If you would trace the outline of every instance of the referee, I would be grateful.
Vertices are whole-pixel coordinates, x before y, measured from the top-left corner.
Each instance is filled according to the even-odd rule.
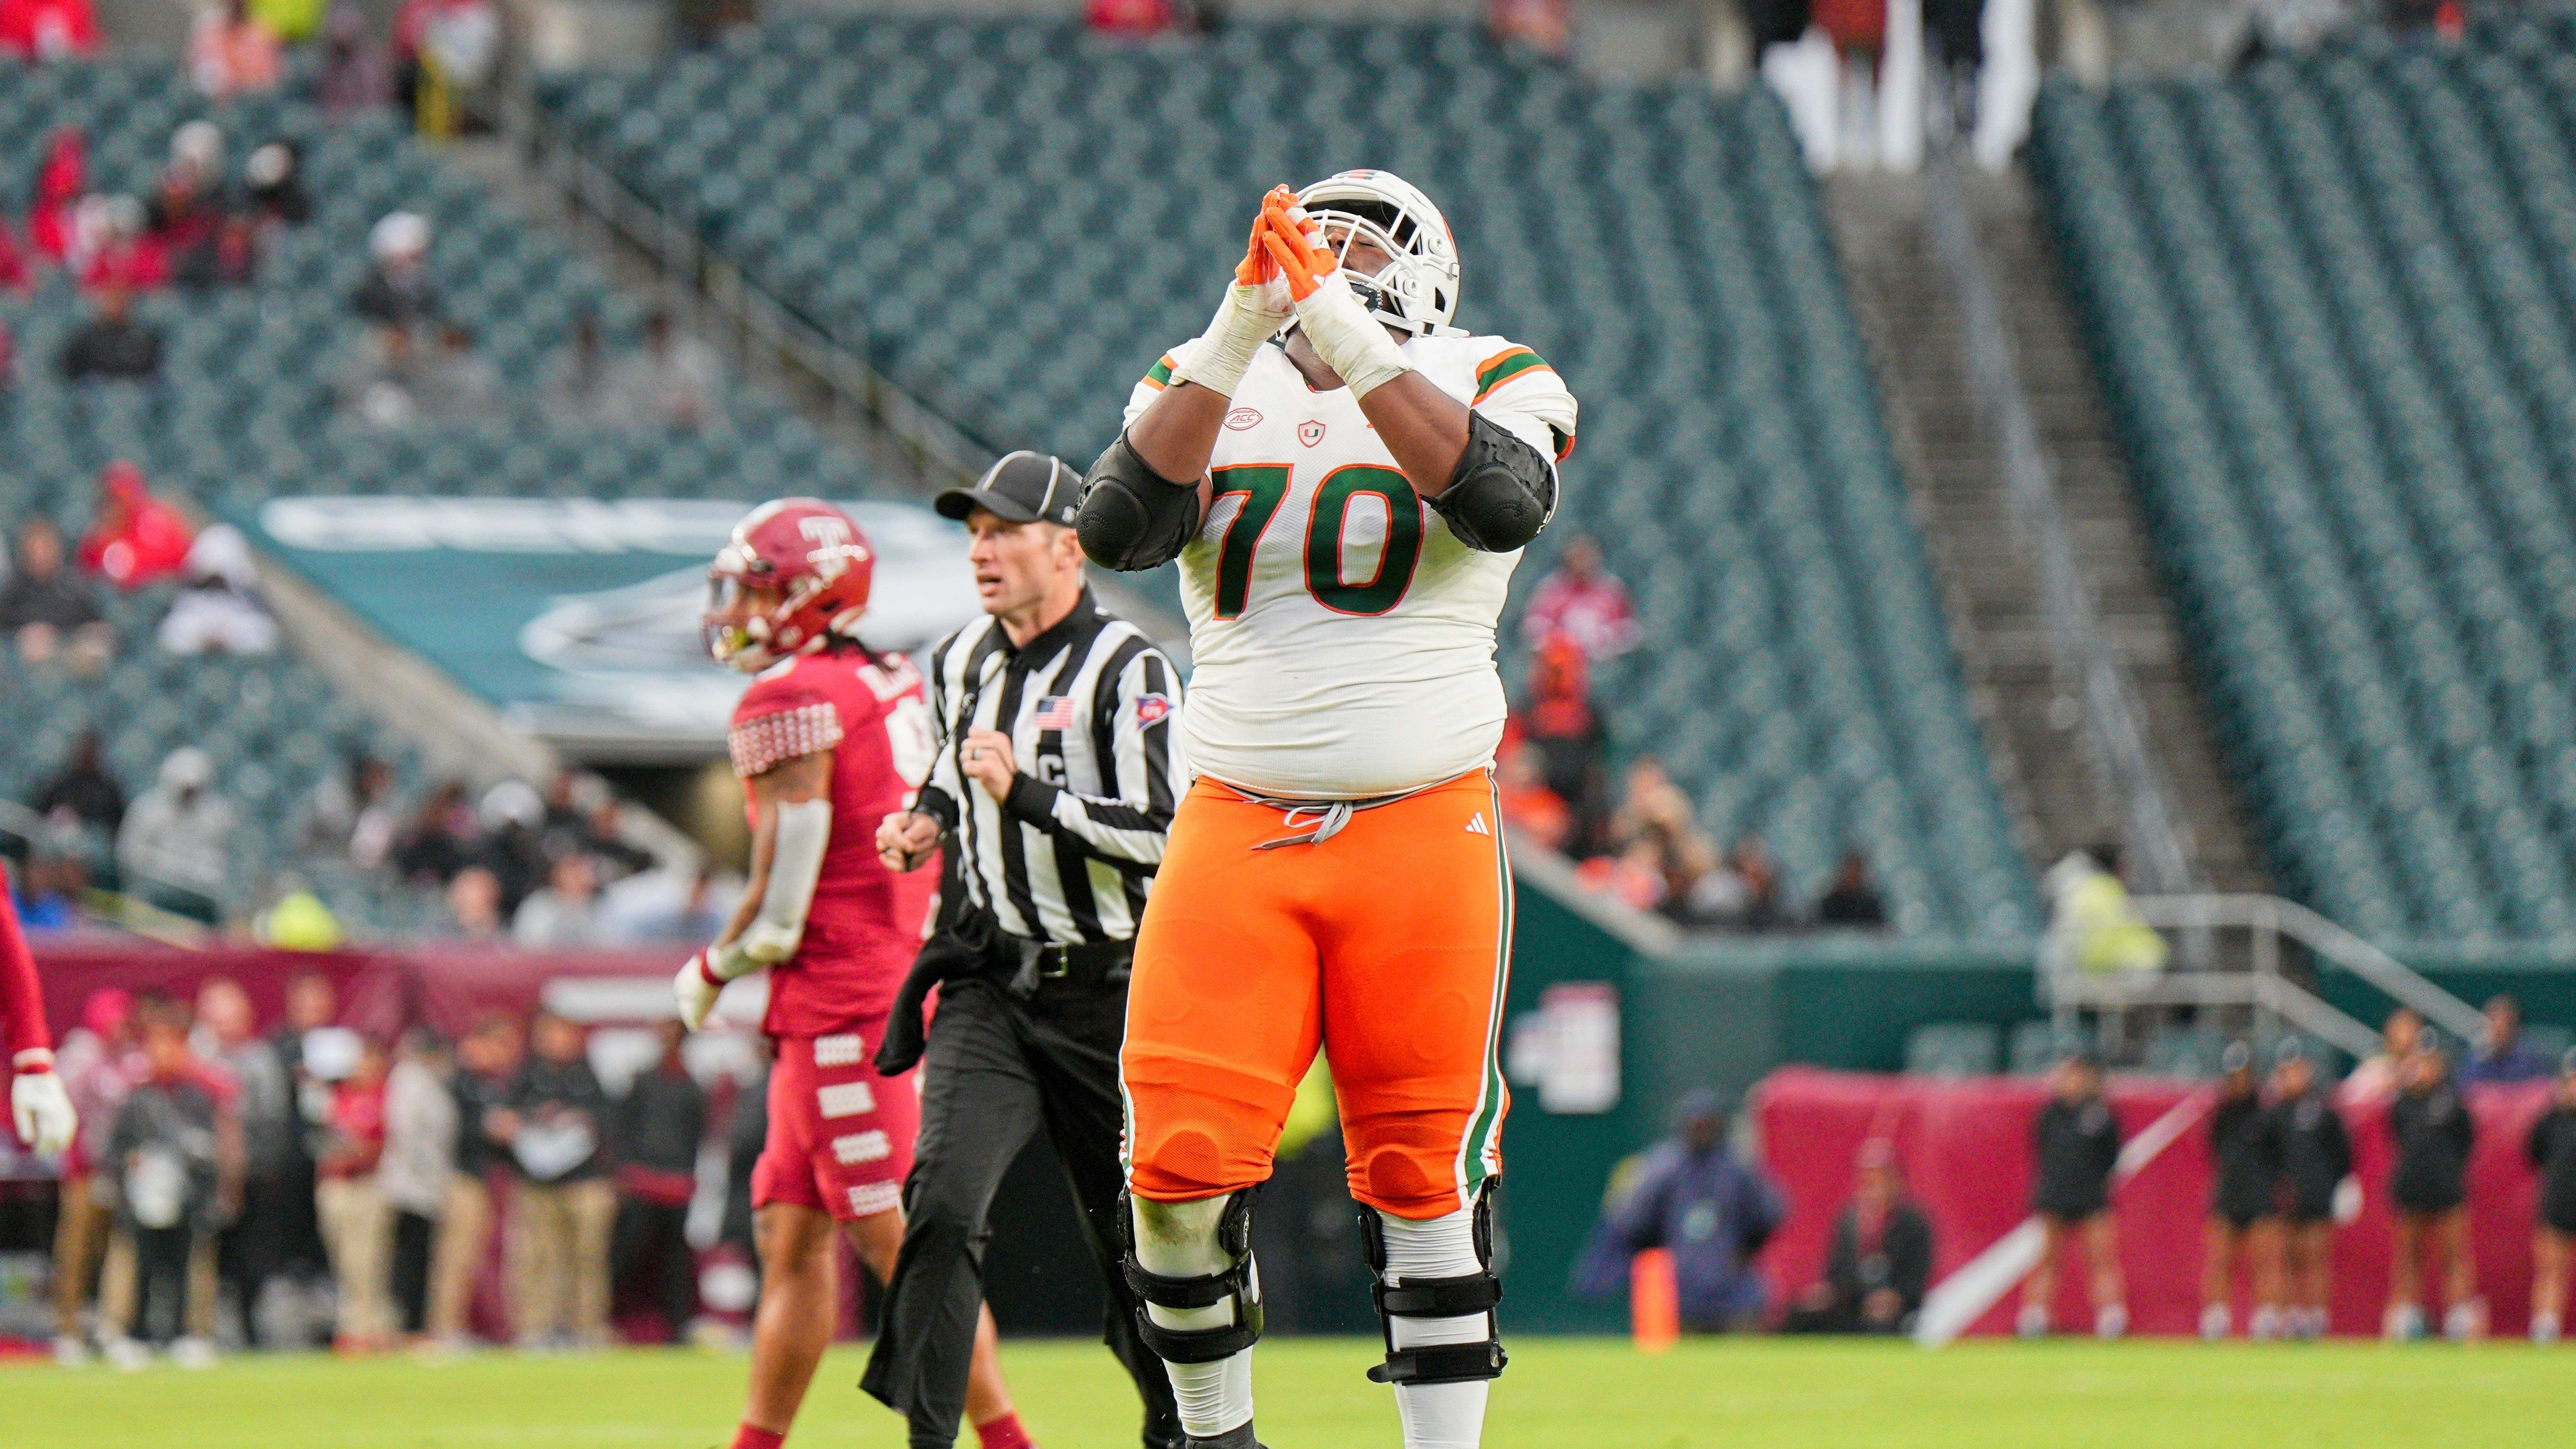
[[[906,1231],[862,1387],[908,1417],[911,1444],[950,1449],[959,1429],[979,1312],[988,1209],[1009,1164],[1042,1127],[1067,1172],[1107,1298],[1105,1340],[1133,1377],[1144,1404],[1143,1444],[1177,1449],[1185,1440],[1164,1366],[1136,1335],[1136,1305],[1119,1269],[1122,1105],[1118,1069],[1134,937],[1186,776],[1172,734],[1181,691],[1172,666],[1134,626],[1099,611],[1083,579],[1083,556],[1071,527],[1080,475],[1054,458],[1018,451],[999,460],[976,485],[939,494],[936,510],[968,525],[975,578],[985,614],[933,648],[928,680],[939,732],[934,768],[912,811],[885,820],[877,844],[890,863],[906,867],[949,842],[939,922],[908,979],[876,1061],[882,1073],[899,1073],[926,1055],[916,1164],[905,1188]],[[941,1002],[924,1049],[919,1008],[934,984]]]

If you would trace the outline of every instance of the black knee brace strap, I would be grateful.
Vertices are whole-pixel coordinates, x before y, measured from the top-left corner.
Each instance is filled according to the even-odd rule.
[[[1474,1274],[1442,1278],[1407,1278],[1393,1284],[1387,1283],[1383,1218],[1364,1204],[1358,1213],[1364,1248],[1372,1274],[1372,1290],[1387,1350],[1385,1362],[1367,1372],[1371,1381],[1390,1384],[1426,1384],[1488,1380],[1499,1377],[1509,1360],[1499,1340],[1497,1307],[1503,1296],[1501,1283],[1491,1270],[1490,1192],[1480,1191],[1474,1210],[1474,1248],[1483,1270]],[[1392,1322],[1395,1318],[1453,1318],[1482,1313],[1487,1319],[1487,1339],[1482,1342],[1397,1348],[1393,1343]]]
[[[1229,1268],[1214,1274],[1195,1276],[1164,1276],[1145,1269],[1136,1255],[1132,1200],[1122,1190],[1117,1211],[1125,1249],[1121,1268],[1129,1287],[1143,1303],[1173,1310],[1198,1310],[1233,1302],[1236,1322],[1230,1326],[1193,1330],[1172,1329],[1157,1324],[1141,1304],[1135,1312],[1140,1337],[1160,1358],[1171,1363],[1206,1363],[1222,1360],[1252,1347],[1262,1334],[1264,1323],[1249,1235],[1253,1190],[1235,1193],[1218,1224],[1219,1247],[1235,1260]]]

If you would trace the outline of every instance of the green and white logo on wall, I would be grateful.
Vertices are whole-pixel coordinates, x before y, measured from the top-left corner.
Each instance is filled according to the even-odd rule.
[[[422,655],[529,730],[588,755],[689,754],[720,749],[731,707],[748,681],[707,659],[699,634],[707,562],[752,503],[708,500],[568,500],[309,497],[272,500],[241,521],[261,546],[395,643]],[[914,652],[978,613],[963,529],[912,504],[843,503],[868,534],[879,558],[861,635],[874,647]]]

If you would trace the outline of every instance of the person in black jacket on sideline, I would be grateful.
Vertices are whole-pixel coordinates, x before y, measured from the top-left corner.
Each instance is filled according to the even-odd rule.
[[[2400,1091],[2389,1107],[2388,1125],[2396,1151],[2389,1184],[2394,1207],[2390,1297],[2383,1328],[2391,1340],[2418,1338],[2428,1326],[2419,1295],[2419,1276],[2427,1250],[2440,1267],[2444,1286],[2446,1336],[2466,1341],[2482,1334],[2483,1304],[2475,1297],[2475,1270],[2466,1200],[2466,1175],[2475,1133],[2466,1101],[2452,1076],[2448,1055],[2428,1028],[2400,1069]]]
[[[2536,1120],[2526,1141],[2526,1155],[2540,1177],[2534,1250],[2535,1271],[2530,1336],[2537,1345],[2556,1342],[2562,1329],[2572,1245],[2576,1245],[2576,1049],[2569,1050],[2559,1064],[2552,1107]]]
[[[2281,1157],[2281,1265],[2277,1302],[2287,1302],[2282,1326],[2289,1337],[2308,1341],[2321,1337],[2327,1328],[2333,1232],[2338,1219],[2337,1200],[2352,1173],[2352,1151],[2348,1132],[2329,1088],[2318,1082],[2314,1066],[2299,1043],[2292,1041],[2281,1047],[2272,1078],[2272,1132]],[[2357,1206],[2358,1183],[2348,1189]]]
[[[2048,1333],[2057,1262],[2070,1238],[2082,1238],[2090,1268],[2089,1285],[2097,1335],[2107,1339],[2124,1335],[2128,1321],[2115,1215],[2110,1211],[2109,1192],[2121,1144],[2117,1122],[2103,1094],[2103,1070],[2099,1059],[2088,1050],[2066,1056],[2052,1075],[2053,1096],[2036,1121],[2036,1174],[2032,1202],[2046,1232],[2041,1260],[2024,1282],[2017,1330],[2027,1338]]]
[[[1823,1277],[1798,1298],[1784,1325],[1786,1331],[1889,1334],[1910,1332],[1925,1295],[1934,1258],[1934,1240],[1928,1219],[1906,1191],[1891,1142],[1874,1137],[1861,1148],[1855,1196],[1836,1221]]]
[[[659,1025],[663,1051],[654,1068],[639,1074],[610,1111],[610,1135],[615,1147],[619,1202],[611,1236],[611,1283],[640,1279],[648,1282],[672,1343],[683,1342],[697,1308],[695,1254],[685,1235],[686,1221],[696,1186],[697,1158],[707,1130],[708,1097],[682,1061],[680,1045],[685,1033],[677,1019]]]
[[[2215,1169],[2202,1270],[2201,1337],[2213,1341],[2226,1338],[2232,1330],[2233,1281],[2238,1267],[2244,1268],[2256,1307],[2249,1323],[2249,1335],[2260,1340],[2276,1336],[2279,1328],[2277,1277],[2278,1233],[2273,1211],[2283,1160],[2272,1116],[2264,1107],[2250,1045],[2238,1040],[2226,1046],[2218,1101],[2210,1118],[2210,1148]]]

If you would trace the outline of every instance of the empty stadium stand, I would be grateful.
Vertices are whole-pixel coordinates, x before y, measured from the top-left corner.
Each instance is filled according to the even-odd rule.
[[[2515,25],[2455,45],[2368,40],[2218,81],[2049,89],[2031,149],[2177,600],[2223,719],[2229,749],[2285,885],[2322,911],[2381,941],[2562,942],[2576,933],[2576,878],[2567,847],[2576,812],[2576,425],[2576,64],[2566,28]]]
[[[1035,446],[1085,461],[1109,440],[1134,379],[1203,323],[1248,211],[1269,184],[1361,165],[1396,169],[1443,203],[1465,255],[1463,324],[1530,343],[1569,379],[1586,408],[1564,517],[1539,554],[1577,528],[1595,532],[1637,596],[1650,646],[1608,666],[1597,683],[1622,749],[1663,755],[1717,834],[1760,829],[1785,863],[1790,896],[1812,898],[1846,840],[1871,850],[1904,930],[2011,937],[2036,928],[2035,898],[1974,728],[1829,239],[1784,120],[1765,92],[1716,97],[1702,85],[1598,87],[1459,26],[1234,23],[1206,39],[1133,45],[1091,37],[1078,24],[877,17],[737,29],[715,48],[642,73],[580,76],[548,91],[546,123],[766,291],[993,448]]]

